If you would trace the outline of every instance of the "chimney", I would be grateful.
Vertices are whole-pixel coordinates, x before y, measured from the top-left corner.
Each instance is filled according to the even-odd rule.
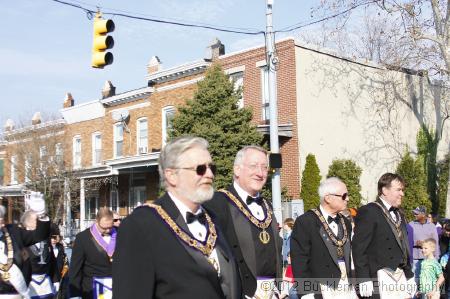
[[[225,47],[221,42],[219,39],[215,38],[212,42],[206,49],[206,54],[205,61],[213,61],[215,60],[220,56],[225,54]]]
[[[13,120],[11,119],[7,119],[6,123],[5,121],[5,127],[4,125],[5,131],[11,131],[15,129],[15,125]]]
[[[149,75],[159,72],[162,69],[162,65],[160,60],[158,56],[153,56],[150,60],[147,66],[147,71]]]
[[[32,120],[32,125],[37,125],[41,123],[41,113],[39,112],[37,112],[33,115]]]
[[[102,99],[104,99],[115,95],[115,86],[112,85],[111,81],[107,80],[109,81],[106,81],[104,86],[102,90]]]
[[[74,100],[71,94],[72,93],[66,93],[63,104],[63,108],[68,108],[74,106]]]

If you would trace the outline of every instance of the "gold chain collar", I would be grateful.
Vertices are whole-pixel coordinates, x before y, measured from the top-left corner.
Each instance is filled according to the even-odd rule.
[[[1,276],[4,281],[8,281],[10,276],[8,272],[11,267],[13,264],[13,256],[14,252],[13,249],[12,240],[9,233],[6,228],[2,228],[2,230],[5,236],[7,248],[7,263],[5,264],[1,264],[0,262],[0,270],[2,271]]]
[[[341,224],[343,228],[343,238],[340,240],[338,240],[332,231],[328,224],[328,223],[318,209],[312,209],[312,210],[316,215],[322,223],[323,226],[329,237],[333,243],[333,244],[339,248],[341,247],[347,242],[348,238],[347,228],[345,224],[345,222],[343,218],[345,216],[340,215],[339,218]]]
[[[386,207],[378,202],[375,201],[374,203],[379,206],[386,218],[393,224],[396,229],[399,236],[400,237],[402,237],[401,228],[401,222],[402,222],[400,213],[396,214],[397,218],[397,221],[394,221],[394,220],[390,214],[389,210],[388,212],[386,208]]]
[[[264,199],[263,198],[263,202],[267,212],[267,216],[265,220],[261,221],[254,217],[251,213],[232,193],[227,190],[223,189],[222,189],[218,191],[221,192],[225,194],[244,215],[247,218],[256,226],[259,228],[264,229],[262,230],[267,229],[272,221],[272,212],[269,207],[266,200]]]
[[[155,210],[158,214],[168,225],[173,232],[184,242],[189,246],[196,249],[208,258],[211,254],[214,249],[217,238],[217,235],[215,227],[209,215],[204,211],[208,225],[208,229],[209,233],[205,245],[201,242],[189,236],[183,229],[179,227],[161,206],[153,204],[148,203],[146,205]]]

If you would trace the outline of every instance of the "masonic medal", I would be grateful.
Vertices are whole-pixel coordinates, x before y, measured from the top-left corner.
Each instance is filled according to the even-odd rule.
[[[260,241],[264,244],[268,244],[270,240],[270,236],[268,232],[264,229],[259,233],[259,237]]]

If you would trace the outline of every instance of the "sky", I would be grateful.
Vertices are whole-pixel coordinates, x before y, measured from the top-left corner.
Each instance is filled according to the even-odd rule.
[[[215,37],[220,39],[228,53],[265,43],[263,35],[247,35],[227,33],[205,29],[191,28],[131,19],[118,16],[105,15],[104,18],[111,19],[115,22],[115,31],[111,34],[115,42],[114,48],[110,50],[114,56],[114,63],[100,70],[90,67],[92,40],[92,23],[85,11],[50,0],[0,0],[0,131],[3,131],[6,120],[10,118],[18,124],[29,124],[34,113],[39,111],[45,117],[59,117],[66,92],[71,92],[76,104],[84,103],[101,98],[101,90],[106,80],[110,80],[116,88],[116,94],[146,86],[146,67],[151,57],[155,55],[159,57],[165,69],[204,58],[207,47]],[[63,0],[93,10],[99,9],[104,12],[113,12],[158,19],[197,24],[201,23],[219,27],[250,28],[264,32],[266,21],[266,0],[167,0],[127,1],[111,0],[107,1],[97,0]],[[308,22],[310,17],[310,8],[319,2],[312,0],[274,0],[273,9],[273,21],[274,31],[302,22]],[[276,40],[288,36],[296,36],[296,31],[289,34],[277,34]]]

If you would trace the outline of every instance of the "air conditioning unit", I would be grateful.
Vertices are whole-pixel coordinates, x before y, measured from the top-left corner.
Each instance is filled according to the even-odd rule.
[[[139,154],[147,154],[148,150],[149,149],[145,146],[143,147],[139,147]]]

